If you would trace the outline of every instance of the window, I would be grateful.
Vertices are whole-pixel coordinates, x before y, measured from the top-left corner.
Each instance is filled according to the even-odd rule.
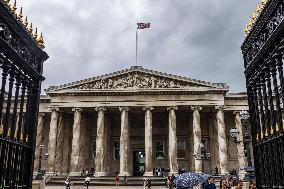
[[[157,141],[156,144],[156,159],[163,159],[164,157],[164,141]]]
[[[114,144],[114,160],[119,160],[120,158],[120,143],[117,141],[115,141]]]
[[[185,139],[178,139],[177,144],[177,155],[178,159],[185,159],[186,155],[186,144]]]
[[[209,153],[209,141],[207,137],[206,138],[202,138],[201,141],[202,145],[203,143],[204,148],[201,149],[201,156],[205,158],[207,157],[207,153]]]
[[[96,139],[93,139],[91,145],[92,143],[91,148],[90,153],[91,151],[90,157],[91,159],[95,159],[96,155]]]

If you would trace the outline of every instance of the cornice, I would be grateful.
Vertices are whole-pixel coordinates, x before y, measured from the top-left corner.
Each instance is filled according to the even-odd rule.
[[[182,82],[186,82],[194,84],[199,85],[202,87],[211,87],[217,89],[227,89],[228,91],[229,87],[224,83],[212,83],[204,81],[189,78],[171,74],[146,69],[140,66],[133,66],[129,69],[127,69],[107,74],[78,81],[69,83],[63,85],[55,86],[51,86],[47,89],[45,90],[49,95],[49,93],[57,91],[66,89],[70,90],[70,88],[80,85],[86,84],[93,81],[97,81],[119,76],[124,75],[126,75],[132,73],[139,73],[151,75],[158,77],[162,77]]]

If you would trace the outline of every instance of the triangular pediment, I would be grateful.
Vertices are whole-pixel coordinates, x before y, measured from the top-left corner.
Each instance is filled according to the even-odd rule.
[[[176,89],[185,90],[190,90],[207,89],[228,90],[228,87],[223,83],[213,83],[197,80],[192,79],[184,77],[158,72],[151,70],[145,69],[139,66],[134,66],[129,69],[104,75],[83,80],[58,86],[54,86],[50,87],[46,90],[47,93],[69,91],[102,91],[111,90],[109,91],[124,90],[178,90]]]

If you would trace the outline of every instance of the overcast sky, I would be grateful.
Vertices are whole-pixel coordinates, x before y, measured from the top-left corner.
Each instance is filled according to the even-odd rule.
[[[44,33],[46,50],[50,57],[44,64],[44,75],[46,79],[41,87],[46,88],[51,85],[58,85],[128,68],[135,65],[135,42],[136,22],[151,22],[151,29],[139,31],[139,65],[149,69],[212,82],[223,82],[230,86],[230,92],[237,92],[245,91],[245,83],[243,63],[240,47],[244,39],[243,29],[253,11],[260,0],[95,0],[18,0],[18,7],[23,6],[24,12],[37,28]]]

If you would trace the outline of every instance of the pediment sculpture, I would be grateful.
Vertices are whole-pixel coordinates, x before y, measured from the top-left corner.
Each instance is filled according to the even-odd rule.
[[[151,75],[134,73],[133,74],[129,74],[116,77],[106,78],[101,79],[89,82],[76,86],[72,87],[72,89],[153,89],[174,88],[185,88],[198,87],[198,85],[192,83],[185,82],[163,77],[159,77]]]

